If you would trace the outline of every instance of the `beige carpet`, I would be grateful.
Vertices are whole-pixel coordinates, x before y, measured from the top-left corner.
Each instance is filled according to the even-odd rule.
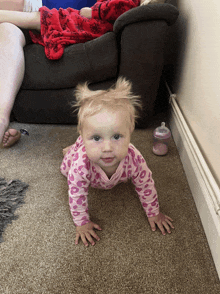
[[[0,149],[0,175],[8,180],[13,179],[18,179],[29,184],[25,199],[25,204],[16,211],[20,218],[7,227],[3,236],[5,241],[0,244],[0,293],[21,294],[31,293],[66,294],[131,294],[141,293],[157,294],[172,293],[193,294],[220,294],[220,284],[198,214],[185,177],[175,144],[171,142],[170,153],[164,157],[157,157],[151,152],[153,127],[146,130],[136,130],[132,138],[132,143],[141,151],[153,173],[159,195],[161,210],[174,219],[175,230],[169,235],[163,236],[159,231],[151,232],[145,215],[131,183],[121,184],[109,191],[91,189],[89,200],[90,214],[92,219],[102,227],[103,231],[98,233],[101,239],[94,247],[85,248],[81,243],[74,246],[75,230],[68,207],[67,187],[66,178],[60,174],[59,167],[62,160],[62,149],[74,142],[77,137],[76,128],[71,126],[33,125],[13,124],[18,128],[25,128],[30,132],[30,137],[23,137],[17,145],[10,149]]]

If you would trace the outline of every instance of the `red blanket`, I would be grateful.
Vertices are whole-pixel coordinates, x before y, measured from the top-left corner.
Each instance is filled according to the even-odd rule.
[[[113,30],[113,23],[121,14],[130,9],[136,7],[140,4],[140,0],[98,0],[92,8],[92,18],[90,19],[81,16],[79,11],[72,8],[63,9],[61,8],[58,10],[54,8],[51,10],[44,6],[39,9],[41,16],[41,34],[36,34],[31,31],[29,32],[33,42],[44,46],[47,58],[52,59],[58,59],[62,57],[65,46],[77,43],[83,43],[96,38],[108,32]]]

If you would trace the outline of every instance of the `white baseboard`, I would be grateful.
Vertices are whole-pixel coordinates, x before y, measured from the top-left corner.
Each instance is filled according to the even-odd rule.
[[[219,207],[220,192],[219,188],[212,175],[198,147],[198,146],[191,133],[176,101],[175,95],[171,95],[170,103],[172,108],[171,113],[170,128],[180,156],[187,178],[200,218],[202,222],[203,226],[218,274],[220,279],[220,205]]]

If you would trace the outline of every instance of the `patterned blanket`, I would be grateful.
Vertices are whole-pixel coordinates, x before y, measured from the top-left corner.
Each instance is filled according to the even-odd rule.
[[[40,44],[45,47],[45,53],[48,59],[58,59],[62,57],[64,49],[67,45],[86,42],[94,39],[108,32],[113,30],[113,23],[123,13],[135,7],[139,6],[141,0],[99,0],[91,7],[92,11],[92,18],[89,19],[80,15],[80,11],[72,8],[63,9],[61,8],[58,10],[54,8],[51,10],[44,6],[39,9],[41,16],[41,33],[38,34],[30,31],[31,38],[34,43]]]

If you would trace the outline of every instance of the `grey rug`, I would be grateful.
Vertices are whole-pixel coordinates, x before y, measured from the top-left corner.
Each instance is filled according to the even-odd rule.
[[[18,218],[18,215],[14,215],[15,211],[20,205],[24,203],[25,190],[27,189],[28,185],[24,183],[19,180],[12,180],[7,182],[4,178],[0,178],[0,242],[2,242],[3,241],[2,234],[6,226],[14,220]]]

